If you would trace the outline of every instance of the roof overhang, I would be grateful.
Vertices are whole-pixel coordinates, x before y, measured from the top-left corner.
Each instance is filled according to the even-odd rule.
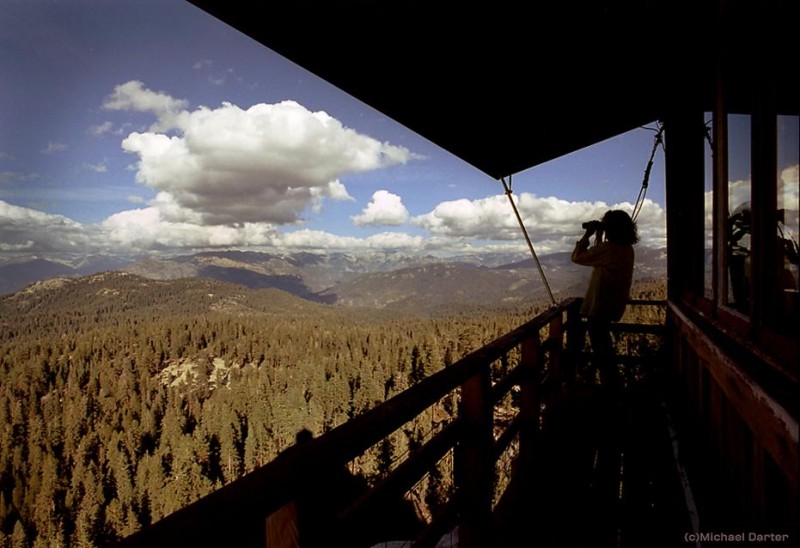
[[[688,100],[698,109],[711,110],[714,91],[713,74],[715,44],[713,18],[716,2],[709,0],[588,0],[529,2],[502,0],[475,3],[422,0],[387,2],[360,0],[327,0],[323,2],[291,2],[212,0],[189,0],[197,6],[495,178],[510,175],[665,117],[666,112]]]

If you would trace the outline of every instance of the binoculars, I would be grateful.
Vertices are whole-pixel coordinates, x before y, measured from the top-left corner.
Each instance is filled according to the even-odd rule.
[[[582,224],[582,228],[585,229],[591,229],[596,231],[598,230],[602,230],[604,226],[602,221],[597,220],[593,220],[591,221],[585,222]]]

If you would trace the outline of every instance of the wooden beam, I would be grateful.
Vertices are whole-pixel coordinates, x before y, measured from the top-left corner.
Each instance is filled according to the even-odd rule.
[[[752,68],[757,75],[755,82],[755,100],[752,119],[751,144],[752,172],[751,185],[752,239],[751,288],[752,314],[751,321],[756,328],[768,325],[774,326],[779,321],[777,307],[782,291],[780,276],[783,270],[783,250],[778,247],[777,158],[777,115],[775,103],[775,77],[779,69],[764,59],[762,65]]]
[[[728,128],[725,74],[723,66],[723,59],[715,56],[716,70],[716,97],[713,115],[713,183],[712,196],[713,220],[712,261],[714,302],[718,306],[726,306],[728,301],[728,271],[727,246],[729,235],[727,219],[729,214],[728,201]]]
[[[702,108],[693,97],[686,97],[675,106],[664,121],[666,154],[665,168],[666,176],[668,297],[674,301],[685,291],[703,295],[705,259],[704,232],[704,206],[705,178],[704,139],[705,131]]]
[[[383,511],[391,501],[401,500],[406,492],[410,489],[454,446],[462,434],[459,419],[451,423],[402,463],[389,475],[357,500],[340,514],[337,525],[341,536],[331,538],[345,539],[358,546],[359,537],[357,532],[369,529],[365,525],[366,520],[377,517],[375,513]]]

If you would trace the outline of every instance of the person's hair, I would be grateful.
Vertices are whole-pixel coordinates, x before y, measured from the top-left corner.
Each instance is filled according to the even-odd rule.
[[[636,244],[639,240],[637,225],[631,218],[628,213],[622,210],[610,210],[603,216],[603,223],[606,239],[613,242],[630,245]]]

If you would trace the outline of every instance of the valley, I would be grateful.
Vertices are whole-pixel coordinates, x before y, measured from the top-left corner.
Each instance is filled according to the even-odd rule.
[[[0,298],[0,546],[13,541],[21,546],[101,546],[129,534],[267,462],[292,443],[298,430],[307,429],[317,436],[375,406],[546,309],[537,272],[524,261],[494,265],[435,262],[362,273],[357,263],[341,270],[338,285],[326,286],[334,271],[332,258],[205,254],[163,262],[146,262],[120,270],[40,280]],[[359,458],[356,473],[374,482],[403,454],[428,436],[435,425],[419,418],[399,430],[390,442]],[[561,257],[547,259],[559,295],[582,292],[580,272],[571,270]],[[424,513],[445,494],[446,484],[422,484],[417,510]],[[636,295],[654,299],[663,296],[664,281],[641,276]],[[442,402],[440,421],[451,415],[457,402]]]

